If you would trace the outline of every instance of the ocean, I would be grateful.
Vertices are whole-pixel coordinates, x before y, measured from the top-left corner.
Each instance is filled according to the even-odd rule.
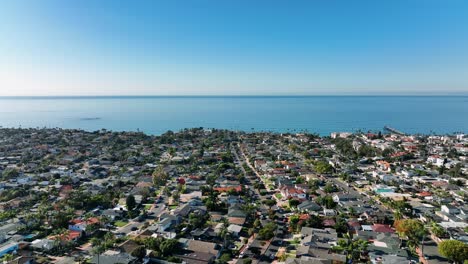
[[[185,128],[201,127],[249,131],[293,132],[304,131],[326,135],[336,131],[380,131],[386,124],[406,133],[441,134],[459,132],[468,132],[468,96],[303,96],[279,97],[257,96],[172,97],[143,96],[137,97],[28,97],[0,98],[0,127],[48,127],[71,128],[92,131],[103,129],[118,131],[141,131],[149,134],[158,135],[169,130],[176,131]]]

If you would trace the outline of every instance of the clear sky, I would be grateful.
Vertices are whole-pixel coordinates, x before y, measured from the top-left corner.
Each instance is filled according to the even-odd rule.
[[[395,94],[468,94],[468,0],[425,0],[357,1],[312,0],[304,1],[248,0],[222,1],[218,0],[118,1],[15,0],[2,2],[0,9],[0,96],[20,95],[250,95]]]

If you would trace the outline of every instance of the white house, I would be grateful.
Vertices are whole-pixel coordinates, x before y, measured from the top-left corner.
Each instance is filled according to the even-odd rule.
[[[306,199],[306,194],[303,190],[292,187],[285,186],[281,188],[280,191],[283,197],[287,198]]]
[[[438,155],[432,155],[428,157],[427,162],[437,166],[442,166],[444,162],[444,158],[443,158]]]
[[[326,207],[323,211],[324,216],[334,216],[336,215],[336,211],[332,209],[326,209]]]

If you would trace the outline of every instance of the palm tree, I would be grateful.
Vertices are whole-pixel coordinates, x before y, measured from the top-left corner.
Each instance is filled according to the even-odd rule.
[[[93,247],[92,252],[93,254],[97,255],[97,264],[101,263],[100,262],[100,256],[105,250],[103,246],[102,245],[98,245],[98,246]]]
[[[255,216],[257,212],[257,208],[258,209],[256,205],[250,204],[246,204],[241,208],[248,214],[246,215],[251,215],[252,219],[253,219],[257,218]]]
[[[423,246],[425,237],[427,235],[427,231],[425,227],[419,220],[413,219],[405,219],[400,221],[399,220],[395,227],[400,237],[406,237],[408,247],[414,252],[421,244],[421,251],[423,250]]]
[[[358,240],[353,239],[353,237],[351,233],[346,233],[343,235],[344,239],[338,241],[338,245],[333,249],[342,252],[346,254],[346,263],[349,263],[351,261],[356,261],[360,259],[362,252],[366,251],[367,250],[368,242],[361,239],[356,239]]]
[[[222,228],[220,232],[220,236],[223,240],[223,248],[226,248],[228,243],[228,241],[230,234],[228,229],[229,223],[226,219],[225,221],[224,219]]]
[[[54,244],[60,250],[62,250],[64,246],[64,245],[68,244],[68,242],[69,230],[64,228],[58,228],[60,229],[56,229],[53,233],[55,235]]]
[[[400,209],[395,209],[394,212],[394,220],[397,221],[402,219],[403,217],[403,215]]]

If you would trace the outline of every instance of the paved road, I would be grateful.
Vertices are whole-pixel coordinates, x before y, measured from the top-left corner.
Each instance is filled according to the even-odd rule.
[[[144,222],[140,222],[130,221],[127,225],[117,228],[115,232],[118,233],[122,233],[126,235],[130,234],[133,231],[131,230],[135,228],[139,229],[139,227],[143,226]]]
[[[428,257],[426,259],[429,264],[445,264],[449,263],[447,259],[446,259],[441,256],[440,255],[438,251],[437,244],[432,240],[428,237],[424,243],[423,252],[424,255]]]
[[[240,143],[238,146],[242,156],[246,163],[248,165],[258,178],[260,180],[262,180],[261,176],[258,172],[251,164],[249,159],[245,154],[240,145]],[[264,184],[267,189],[269,187],[265,184]]]
[[[255,189],[251,181],[252,177],[253,179],[257,178],[261,180],[257,171],[249,164],[248,160],[245,160],[246,157],[242,151],[242,157],[245,159],[240,159],[236,148],[232,147],[231,151],[234,155],[236,160],[237,160],[241,169],[242,170],[246,180],[246,184],[252,193],[255,193],[258,198],[257,201],[261,201],[267,199],[267,197],[260,194],[259,190]],[[255,176],[249,177],[243,166],[240,165],[241,164],[243,163],[244,162],[250,166],[255,173],[256,177]],[[267,213],[269,208],[266,205],[259,203],[259,208],[262,213]]]
[[[266,247],[263,248],[261,256],[259,260],[253,259],[253,263],[259,263],[264,264],[271,263],[275,257],[279,249],[279,244],[278,242],[284,240],[276,236],[280,231],[280,228],[283,228],[284,224],[285,223],[281,223],[275,233],[275,237],[271,241],[274,243],[268,243],[267,241]],[[253,171],[255,176],[258,180],[262,181],[260,175],[256,169],[250,164],[248,158],[240,147],[238,144],[238,148],[241,153],[240,158],[237,151],[233,146],[232,151],[240,166],[244,161]],[[249,188],[256,194],[258,198],[257,200],[260,201],[267,199],[272,199],[266,195],[261,195],[259,191],[252,186],[250,179],[247,175],[245,170],[242,165],[241,168],[246,178]],[[264,215],[266,215],[269,209],[266,205],[262,204],[259,207],[260,212]],[[243,251],[245,255],[251,258],[253,257],[253,253],[247,248]],[[242,259],[239,259],[235,262],[242,263]],[[282,213],[280,216],[284,216]]]

